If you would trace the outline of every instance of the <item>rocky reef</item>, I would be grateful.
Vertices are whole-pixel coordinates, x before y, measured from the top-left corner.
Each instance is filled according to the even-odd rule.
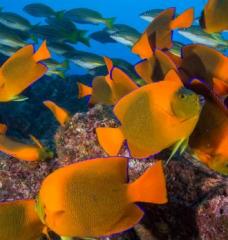
[[[227,178],[214,172],[194,159],[186,152],[183,156],[172,159],[165,169],[166,175],[169,201],[166,205],[144,204],[139,204],[141,208],[145,211],[145,215],[141,222],[133,229],[119,235],[104,239],[127,240],[165,240],[169,239],[174,240],[193,240],[197,239],[208,240],[228,240],[228,183]],[[98,144],[95,133],[96,127],[106,126],[113,127],[118,126],[118,122],[115,118],[110,108],[101,105],[97,105],[84,113],[76,113],[64,127],[59,128],[55,136],[56,157],[48,161],[33,163],[22,162],[2,154],[0,156],[0,201],[8,201],[18,199],[34,198],[38,191],[41,181],[51,172],[55,169],[72,163],[91,158],[107,156]],[[129,163],[129,178],[131,182],[144,172],[148,166],[154,162],[154,158],[144,159],[139,160],[130,158]],[[129,157],[126,146],[122,148],[120,155]],[[154,157],[165,159],[168,153],[165,151]]]

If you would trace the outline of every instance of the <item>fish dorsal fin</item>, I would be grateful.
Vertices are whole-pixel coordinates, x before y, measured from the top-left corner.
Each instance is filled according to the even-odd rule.
[[[154,69],[155,62],[155,58],[153,57],[149,58],[151,59],[145,59],[141,61],[135,65],[135,70],[140,77],[147,83],[148,83],[148,84],[152,82],[153,69]]]
[[[5,135],[5,134],[7,131],[7,125],[0,123],[0,134]]]
[[[153,51],[150,45],[150,42],[148,36],[146,32],[145,31],[139,40],[138,40],[132,48],[132,52],[138,55],[143,59],[144,58],[149,58],[153,55]]]
[[[178,16],[172,21],[171,20],[170,27],[173,30],[179,28],[187,28],[191,26],[194,20],[194,10],[195,9],[192,8],[188,9]]]
[[[117,101],[121,98],[134,90],[136,90],[138,87],[136,83],[123,71],[117,67],[114,67],[112,70],[111,74],[110,74],[112,82],[113,82],[113,93],[116,101]]]
[[[165,179],[165,175],[163,169],[162,162],[161,160],[156,162],[151,166],[151,167],[147,169],[145,173],[134,182],[129,184],[128,187],[128,197],[130,202],[148,202],[152,203],[163,204],[167,202],[167,193]]]
[[[31,139],[38,148],[43,149],[44,148],[42,144],[35,136],[31,135],[30,136]]]
[[[183,85],[183,84],[180,77],[179,76],[175,70],[171,69],[166,75],[164,79],[164,81],[176,82],[181,88]]]
[[[33,58],[35,62],[39,62],[50,58],[51,56],[51,55],[47,47],[46,41],[43,41],[43,42],[38,50],[34,53]]]
[[[103,57],[105,63],[108,71],[108,73],[110,73],[113,67],[113,63],[111,59],[105,56],[106,57]]]
[[[81,83],[77,83],[78,89],[78,98],[82,98],[86,96],[92,95],[92,88]]]

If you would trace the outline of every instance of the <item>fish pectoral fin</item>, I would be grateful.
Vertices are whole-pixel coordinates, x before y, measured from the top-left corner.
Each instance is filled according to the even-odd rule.
[[[27,96],[20,95],[18,96],[14,96],[12,100],[13,101],[17,102],[21,102],[25,101],[29,99]]]
[[[163,169],[163,165],[161,160],[155,162],[152,166],[147,169],[144,174],[137,179],[137,180],[132,183],[128,184],[127,193],[128,198],[130,202],[147,202],[159,204],[163,204],[167,202],[167,193],[165,179],[165,175]]]
[[[124,137],[120,128],[97,128],[96,131],[97,136],[98,140],[99,143],[106,153],[107,153],[111,156],[115,156],[119,153],[120,149],[123,144],[124,140]]]
[[[115,224],[110,227],[110,231],[104,234],[107,235],[111,235],[117,233],[122,232],[131,228],[135,225],[140,221],[144,214],[144,212],[138,207],[134,204],[129,204],[124,212],[122,216]]]
[[[175,143],[173,147],[172,146],[172,151],[168,159],[167,158],[166,166],[167,166],[169,162],[175,154],[179,151],[180,156],[182,153],[183,155],[183,153],[186,149],[188,146],[188,144],[189,138],[184,138]]]
[[[171,20],[170,27],[173,30],[179,28],[187,28],[191,26],[194,20],[194,10],[195,9],[192,8],[188,9],[181,14],[172,21]]]
[[[71,237],[60,236],[61,240],[73,240],[75,238]]]

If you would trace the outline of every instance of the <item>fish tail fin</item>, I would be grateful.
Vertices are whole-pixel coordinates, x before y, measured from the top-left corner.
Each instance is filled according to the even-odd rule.
[[[0,133],[1,135],[5,135],[7,131],[7,125],[2,123],[0,123]]]
[[[188,9],[178,16],[172,21],[171,20],[170,27],[173,30],[179,28],[187,28],[191,26],[194,20],[194,10],[195,9],[192,8]]]
[[[148,202],[160,204],[163,204],[167,202],[167,193],[165,177],[161,160],[160,160],[156,162],[151,167],[146,170],[144,174],[135,181],[134,182],[129,184],[128,187],[128,195],[130,202]]]
[[[112,28],[114,23],[116,19],[117,18],[113,17],[111,18],[106,18],[105,20],[105,24],[110,30]]]
[[[78,98],[82,98],[86,96],[92,95],[92,88],[88,86],[81,83],[77,83],[78,89]]]
[[[51,56],[51,55],[47,47],[46,41],[43,41],[43,42],[40,47],[35,53],[33,56],[33,58],[35,62],[39,62],[43,60],[49,59]]]
[[[99,144],[100,144],[105,151],[106,152],[111,156],[115,156],[119,153],[120,149],[123,144],[124,140],[124,137],[120,128],[97,128],[96,131],[97,136]]]
[[[89,38],[86,36],[87,32],[86,30],[80,30],[79,32],[79,36],[80,42],[81,42],[85,45],[89,47],[90,45]]]

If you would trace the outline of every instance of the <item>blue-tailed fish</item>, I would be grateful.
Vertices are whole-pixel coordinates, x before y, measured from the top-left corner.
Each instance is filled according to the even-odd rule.
[[[14,140],[10,138],[5,135],[7,129],[6,125],[2,124],[0,124],[0,151],[4,152],[6,154],[16,158],[20,160],[27,161],[38,161],[47,159],[52,157],[52,152],[43,146],[35,137],[31,136],[31,138],[34,143],[35,144],[25,144],[21,142]]]
[[[33,240],[41,238],[44,227],[37,214],[35,211],[35,200],[30,199],[28,200],[19,200],[8,202],[0,202],[0,240]]]
[[[59,106],[55,103],[53,101],[47,100],[42,103],[52,112],[56,119],[60,124],[62,126],[64,126],[67,121],[69,120],[70,116],[70,115],[67,110],[66,110],[63,108]]]
[[[0,102],[5,102],[14,100],[18,98],[22,91],[23,91],[33,83],[43,76],[47,72],[47,68],[44,64],[40,63],[43,60],[50,58],[50,54],[47,48],[45,40],[38,50],[34,54],[34,49],[32,45],[25,46],[25,47],[19,50],[14,54],[1,66],[0,71]]]
[[[145,158],[150,156],[187,139],[192,132],[198,120],[201,109],[201,107],[198,95],[184,87],[180,79],[174,70],[170,70],[167,74],[164,80],[146,85],[132,92],[121,99],[114,107],[114,113],[120,122],[121,124],[119,128],[97,128],[96,130],[99,143],[109,155],[117,155],[125,139],[132,157]]]
[[[162,161],[157,161],[140,177],[132,183],[128,183],[127,176],[128,159],[120,157],[110,157],[108,158],[102,158],[92,159],[73,164],[59,169],[50,174],[43,182],[40,189],[38,205],[39,203],[40,215],[49,228],[61,236],[71,239],[70,237],[100,237],[122,232],[132,227],[140,221],[144,214],[142,210],[134,202],[148,202],[158,204],[163,204],[167,202],[167,195],[164,172],[163,173]]]

